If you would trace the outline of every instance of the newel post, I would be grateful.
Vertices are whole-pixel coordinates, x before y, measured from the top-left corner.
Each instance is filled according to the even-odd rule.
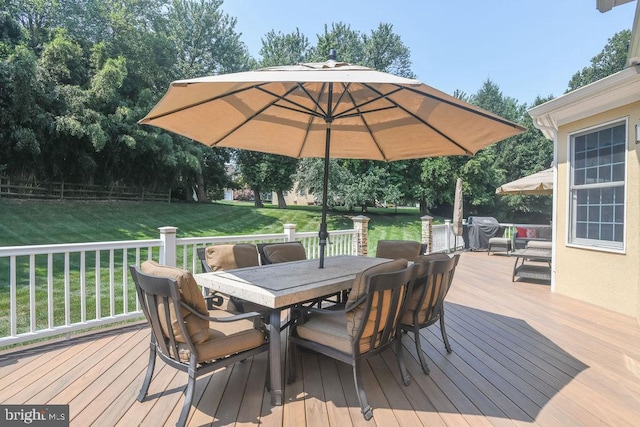
[[[426,244],[427,247],[426,252],[427,254],[432,252],[433,244],[433,232],[432,234],[433,217],[426,215],[421,217],[422,229],[421,235],[422,239],[422,243]]]
[[[284,224],[284,227],[285,241],[290,242],[292,242],[296,240],[296,224]]]
[[[160,238],[162,242],[160,249],[160,258],[159,260],[160,264],[171,266],[176,266],[176,251],[177,253],[176,244],[176,237],[177,227],[169,226],[159,227],[160,233]]]
[[[354,225],[355,233],[355,237],[353,240],[353,251],[354,255],[361,256],[367,256],[368,252],[368,223],[371,218],[361,215],[352,218]]]

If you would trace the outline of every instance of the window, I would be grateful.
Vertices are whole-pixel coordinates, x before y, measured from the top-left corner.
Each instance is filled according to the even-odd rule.
[[[571,160],[570,194],[571,206],[570,210],[571,222],[569,242],[580,245],[622,250],[624,246],[625,178],[626,154],[626,141],[627,137],[626,122],[612,124],[573,135],[570,140]]]

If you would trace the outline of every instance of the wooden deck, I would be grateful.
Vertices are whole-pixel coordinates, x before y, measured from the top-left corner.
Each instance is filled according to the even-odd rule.
[[[371,360],[364,370],[366,393],[374,409],[374,418],[366,423],[360,413],[350,367],[316,355],[302,354],[298,381],[285,387],[285,406],[273,407],[264,386],[267,366],[266,353],[199,379],[189,422],[191,426],[213,425],[320,426],[484,426],[540,425],[547,426],[640,426],[640,328],[636,320],[549,292],[549,285],[510,281],[514,258],[480,252],[463,254],[446,304],[446,326],[454,353],[446,354],[437,325],[423,331],[424,347],[431,370],[430,377],[422,374],[410,336],[403,337],[409,369],[414,381],[408,388],[401,383],[393,350]],[[142,403],[136,401],[148,359],[148,329],[136,326],[0,355],[0,404],[70,404],[71,426],[151,426],[174,425],[181,407],[186,377],[158,361],[148,400]]]

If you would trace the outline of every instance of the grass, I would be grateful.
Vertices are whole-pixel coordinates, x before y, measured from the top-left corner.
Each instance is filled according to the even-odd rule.
[[[273,233],[282,232],[284,223],[295,223],[298,231],[315,231],[319,229],[321,211],[319,206],[293,206],[286,209],[278,209],[274,206],[257,209],[246,203],[228,203],[220,202],[208,204],[145,202],[79,202],[0,199],[0,246],[25,245],[147,239],[159,237],[158,226],[177,226],[179,237],[189,237]],[[403,239],[420,240],[421,232],[420,214],[416,208],[373,208],[364,215],[369,216],[369,247],[373,249],[378,239]],[[350,218],[359,214],[333,210],[328,216],[328,229],[332,230],[353,228],[353,224]]]

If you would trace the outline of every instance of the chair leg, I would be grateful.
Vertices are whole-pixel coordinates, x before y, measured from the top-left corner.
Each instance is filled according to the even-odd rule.
[[[400,330],[397,335],[397,350],[396,354],[398,361],[403,383],[407,386],[411,384],[411,379],[408,373],[405,363],[403,354],[402,337],[402,331]]]
[[[145,378],[139,394],[137,400],[141,402],[143,401],[147,394],[153,374],[155,365],[156,355],[156,346],[155,346],[153,334],[152,333],[150,348],[150,352],[148,366]]]
[[[178,422],[176,423],[176,427],[183,427],[186,425],[186,421],[191,408],[195,387],[196,379],[195,374],[195,370],[189,368],[188,375],[188,383],[185,392],[185,398]]]
[[[289,340],[289,359],[287,364],[289,368],[288,376],[287,381],[288,384],[292,384],[296,380],[297,374],[297,368],[296,364],[297,354],[297,345]]]
[[[446,349],[448,353],[452,352],[451,346],[450,346],[446,332],[444,320],[444,310],[442,310],[439,317],[441,332],[445,346]]]
[[[425,360],[424,355],[421,348],[421,338],[420,331],[418,328],[414,328],[413,332],[414,336],[416,351],[417,352],[422,369],[425,375],[429,375],[430,371],[428,366]]]
[[[371,419],[373,415],[373,411],[371,407],[368,403],[362,382],[361,373],[360,361],[356,361],[353,367],[354,379],[355,384],[359,401],[361,406],[361,411],[364,417],[367,421]]]
[[[268,392],[271,392],[271,377],[270,373],[271,369],[270,370],[271,357],[268,351],[267,352],[267,366],[265,382],[265,387]]]

